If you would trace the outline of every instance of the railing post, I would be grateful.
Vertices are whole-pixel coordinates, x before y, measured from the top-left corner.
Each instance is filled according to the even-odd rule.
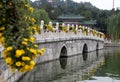
[[[72,27],[74,27],[74,24],[72,24]]]
[[[56,30],[60,29],[59,28],[59,23],[57,21],[56,26]]]
[[[78,25],[76,25],[76,31],[78,31]]]
[[[63,24],[62,22],[62,26],[65,26],[64,22]]]
[[[67,24],[67,28],[69,32],[70,24]]]
[[[49,25],[52,26],[52,22],[50,20]]]
[[[43,30],[44,25],[44,21],[42,20],[41,19],[40,29]]]

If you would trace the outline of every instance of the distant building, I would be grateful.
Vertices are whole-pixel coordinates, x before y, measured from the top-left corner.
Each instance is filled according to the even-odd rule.
[[[49,3],[52,3],[54,1],[52,0],[48,0]]]
[[[85,17],[80,15],[62,15],[58,17],[58,21],[60,22],[64,22],[66,24],[75,24],[87,26],[94,26],[96,24],[96,20],[88,20],[90,21],[85,20]]]

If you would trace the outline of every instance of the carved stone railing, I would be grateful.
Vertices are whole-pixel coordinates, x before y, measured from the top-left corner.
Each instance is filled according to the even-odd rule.
[[[67,24],[66,26],[63,22],[61,25],[57,22],[55,26],[52,25],[52,21],[51,23],[50,21],[48,25],[54,30],[52,32],[49,30],[45,28],[45,26],[44,21],[41,21],[40,30],[41,30],[41,34],[38,34],[38,33],[34,35],[36,37],[36,41],[39,42],[52,41],[56,41],[56,40],[58,41],[63,40],[78,39],[84,39],[82,38],[87,39],[99,40],[104,41],[104,34],[95,30],[90,28],[90,27],[81,26],[75,25],[71,24],[73,25]],[[67,29],[68,32],[67,33],[63,30],[60,29],[60,26],[62,26]],[[75,29],[76,33],[76,34],[71,30],[70,29],[71,27]]]

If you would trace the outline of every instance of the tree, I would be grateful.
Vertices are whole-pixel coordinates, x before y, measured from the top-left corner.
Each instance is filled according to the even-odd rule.
[[[45,23],[48,24],[50,20],[47,13],[44,9],[35,9],[35,13],[34,11],[33,16],[36,20],[36,24],[39,25],[41,20],[44,20]]]
[[[119,14],[113,15],[108,18],[107,25],[107,29],[112,38],[112,39],[116,40],[120,39],[120,12]]]

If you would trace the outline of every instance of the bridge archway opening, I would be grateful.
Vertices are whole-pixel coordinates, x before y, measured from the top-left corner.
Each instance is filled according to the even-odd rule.
[[[82,53],[83,57],[83,60],[86,61],[88,57],[88,49],[87,44],[84,44]]]
[[[67,48],[64,46],[63,46],[60,53],[60,58],[65,57],[67,57]]]

